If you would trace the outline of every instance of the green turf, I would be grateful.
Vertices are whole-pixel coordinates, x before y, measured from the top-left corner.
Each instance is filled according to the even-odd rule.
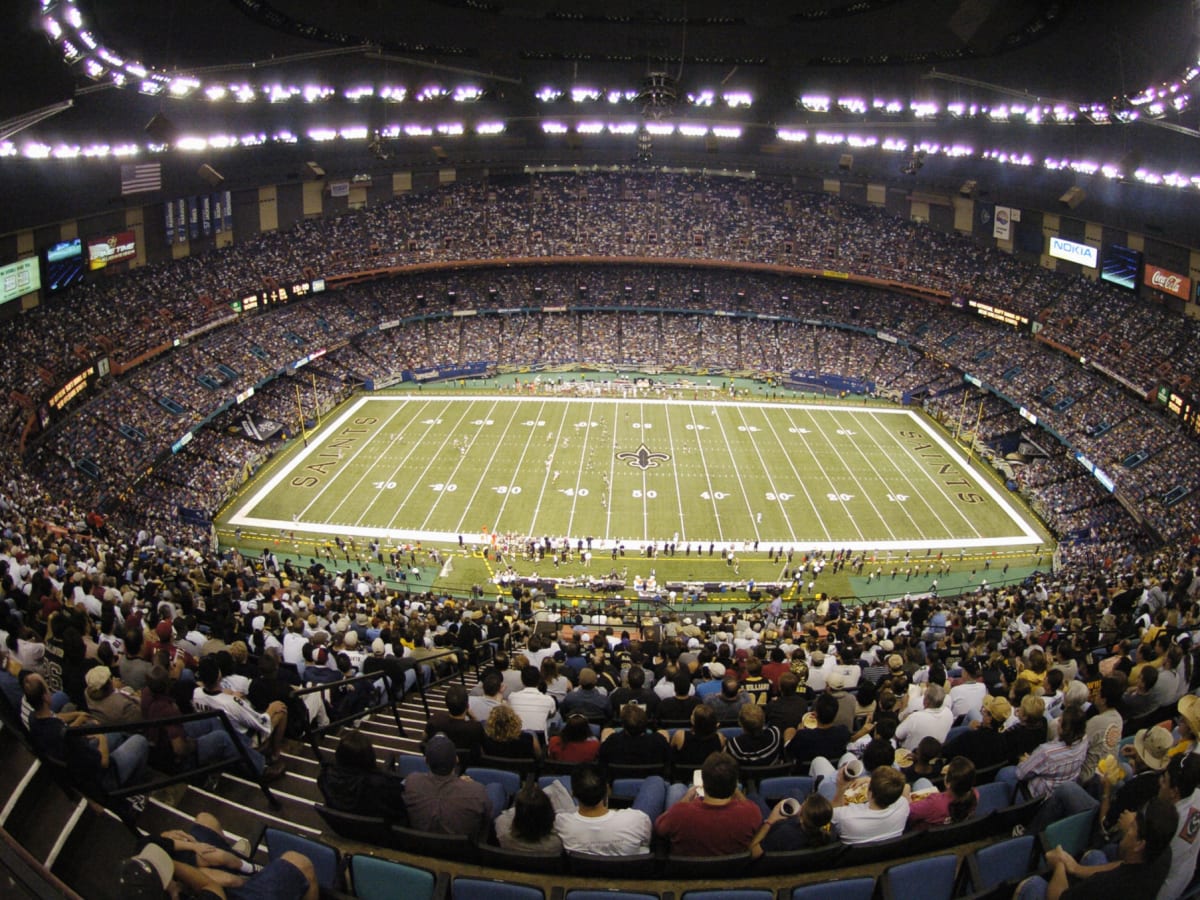
[[[336,534],[391,541],[474,542],[491,533],[592,539],[597,548],[621,541],[634,551],[647,542],[726,547],[748,554],[774,547],[883,551],[1033,550],[1047,540],[1021,506],[920,414],[908,410],[779,402],[445,395],[407,393],[364,396],[350,403],[238,497],[224,516],[228,525],[269,534],[288,530],[304,541]]]

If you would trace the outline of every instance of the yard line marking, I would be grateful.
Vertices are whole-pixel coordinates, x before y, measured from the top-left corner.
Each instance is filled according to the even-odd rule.
[[[541,486],[535,506],[533,510],[530,525],[524,533],[530,535],[536,534],[535,528],[547,487],[551,482],[552,477],[551,473],[554,462],[554,457],[557,452],[561,438],[563,425],[565,421],[565,414],[559,420],[558,431],[553,435],[552,448],[547,460]],[[540,421],[546,407],[544,400],[539,411],[538,420]],[[538,426],[531,426],[531,433]]]
[[[870,492],[854,472],[853,468],[849,466],[841,452],[837,447],[835,442],[830,440],[823,425],[819,424],[817,417],[810,412],[810,419],[821,434],[826,446],[835,454],[860,492],[867,501],[889,536],[889,540],[896,540],[896,536],[885,516],[883,516],[873,499]],[[835,486],[834,491],[841,492]],[[836,419],[833,424],[837,424]]]
[[[484,478],[490,473],[492,465],[500,448],[506,444],[506,439],[516,415],[510,417],[501,434],[500,438],[493,442],[492,452],[486,465],[480,468],[475,488],[470,497],[463,505],[459,520],[456,524],[456,531],[461,533],[471,507],[474,503],[483,483]],[[506,488],[506,492],[512,488],[511,479]],[[478,429],[484,429],[487,425],[480,425]],[[496,408],[496,404],[492,405],[492,413]]]
[[[464,464],[470,454],[470,452],[479,436],[479,431],[483,428],[488,426],[485,425],[478,426],[475,434],[470,440],[466,454],[460,451],[458,455],[458,459],[445,479],[446,484],[456,483],[456,478],[457,474]],[[421,524],[421,528],[424,530],[438,508],[443,498],[450,491],[440,491],[434,501],[429,507],[425,517]],[[436,454],[434,458],[439,458],[446,454],[446,440],[452,438],[455,429],[452,429],[447,434]],[[496,405],[494,401],[482,418],[486,420],[495,413]],[[475,408],[475,403],[466,405],[467,413],[456,422],[455,428],[459,425],[470,411]],[[483,473],[486,472],[486,468],[479,474],[479,478],[483,478]]]
[[[695,417],[696,404],[689,404],[689,410],[693,426],[693,433],[696,437],[697,446],[701,457],[701,465],[704,475],[710,502],[713,508],[713,512],[717,527],[718,538],[722,543],[725,539],[715,490],[711,477],[711,471],[706,458],[701,437],[702,431],[696,426],[700,424]]]
[[[617,444],[617,431],[618,419],[614,411],[611,421],[612,441],[609,450],[609,474],[604,487],[604,496],[605,522],[604,541],[614,540],[612,533],[612,511],[614,504],[613,486],[615,485]]]
[[[747,429],[746,433],[757,457],[768,488],[776,497],[775,501],[788,524],[789,530],[792,528],[782,501],[779,499],[777,487],[774,482],[775,477],[770,467],[766,464],[757,440],[753,438],[752,433]],[[744,411],[739,409],[738,413],[744,427],[749,427]],[[755,523],[756,538],[758,536],[757,515],[752,514],[752,518]],[[792,542],[796,540],[793,530],[791,536]]]
[[[580,450],[580,457],[574,484],[571,506],[568,518],[566,534],[574,534],[574,522],[576,510],[579,499],[579,493],[588,456],[592,417],[594,410],[594,403],[589,403],[588,407],[587,418],[588,423],[584,429],[583,441]],[[568,418],[570,415],[571,406],[568,406]]]
[[[816,505],[805,481],[797,469],[791,452],[780,435],[773,419],[767,410],[761,410],[765,420],[775,438],[782,455],[796,480],[797,485],[804,494],[809,505],[812,517],[821,529],[827,541],[831,538],[828,528],[824,520],[816,511]],[[785,513],[785,518],[792,536],[793,543],[799,543],[791,518]]]
[[[649,499],[647,495],[649,490],[647,469],[642,467],[641,472],[642,489],[641,493],[643,520],[643,528],[642,541],[650,540],[649,529]],[[638,407],[639,419],[639,435],[641,443],[645,443],[645,430],[646,423],[644,413],[644,401],[639,401]]]
[[[947,536],[951,536],[955,533],[939,510],[928,499],[931,493],[912,479],[907,469],[900,467],[896,467],[897,474],[908,484],[914,495],[935,517]],[[932,479],[929,472],[914,459],[914,463],[918,466],[924,478],[922,484],[934,483],[955,512],[978,537],[982,536],[977,527],[966,515],[965,510],[959,508],[946,493],[941,484]],[[897,444],[912,460],[912,455],[903,441],[895,441],[894,436],[883,429],[893,441],[892,450]],[[864,429],[879,449],[889,452],[880,443],[873,429]],[[914,526],[916,522],[903,503],[899,504]],[[872,416],[869,421],[878,424]]]
[[[343,474],[352,473],[354,461],[373,443],[371,437],[367,437],[361,446],[346,461],[339,457],[340,465],[334,475],[301,510],[299,518],[304,519],[310,508],[340,481]],[[371,463],[354,483],[351,489],[343,492],[341,500],[325,514],[325,519],[331,519],[351,497],[356,495],[356,489],[370,472],[374,463]],[[401,406],[381,424],[377,423],[376,436],[389,425],[406,407]],[[359,521],[354,524],[360,524],[363,516],[371,504],[367,504],[367,508],[360,511]],[[379,452],[376,448],[376,459]],[[395,439],[400,439],[402,434]]]
[[[753,527],[755,539],[759,540],[759,530],[749,496],[741,476],[736,454],[731,446],[725,426],[723,414],[718,413],[717,420],[729,459],[729,463],[732,467],[736,476],[750,523]]]
[[[679,457],[676,451],[673,438],[674,434],[671,424],[671,407],[664,407],[664,412],[666,420],[666,429],[670,451],[672,458],[672,468],[675,484],[675,490],[679,515],[679,526],[681,535],[684,541],[687,542],[687,526],[683,507],[682,490],[679,478]]]
[[[996,487],[973,468],[963,470],[969,474],[975,489],[998,505],[1019,530],[1017,534],[1004,534],[1001,529],[999,537],[979,537],[939,539],[919,539],[905,538],[882,541],[875,539],[868,543],[855,523],[843,530],[847,533],[835,539],[822,541],[822,535],[827,535],[832,521],[828,515],[822,517],[813,510],[811,518],[803,522],[792,517],[788,520],[789,528],[799,527],[797,542],[806,542],[803,532],[815,533],[811,549],[875,550],[928,548],[937,549],[971,547],[1014,547],[1040,544],[1042,540],[1036,531],[1014,511],[1009,501],[1000,495]],[[332,539],[335,535],[384,539],[456,543],[459,536],[453,532],[413,528],[383,528],[376,526],[302,522],[289,522],[285,518],[269,518],[250,515],[256,504],[264,502],[273,487],[280,490],[286,487],[289,479],[296,477],[297,470],[312,458],[313,449],[321,444],[314,443],[291,456],[263,482],[256,485],[254,495],[248,499],[249,492],[237,499],[229,512],[224,512],[225,520],[231,526],[246,526],[276,530],[293,530],[297,534],[318,535]],[[671,406],[687,406],[695,425],[698,406],[704,402],[711,408],[738,408],[777,409],[793,421],[805,410],[823,410],[827,413],[847,412],[857,417],[872,417],[880,423],[886,422],[888,416],[904,416],[904,423],[910,423],[940,447],[947,449],[945,441],[939,435],[930,433],[925,422],[914,412],[901,409],[877,409],[865,410],[860,406],[810,406],[801,403],[787,404],[763,401],[709,400],[697,401],[670,397],[645,399],[640,402],[647,412],[658,406],[668,411]],[[382,396],[352,401],[342,414],[326,424],[327,429],[343,426],[368,403],[389,403],[399,406],[409,403],[409,410],[414,412],[420,407],[408,396]],[[786,464],[811,476],[810,468],[828,479],[831,475],[819,457],[814,456],[812,462],[805,462],[804,443],[794,444],[794,452],[787,453],[787,462],[780,460],[780,471]],[[607,537],[593,544],[593,549],[608,550],[620,541],[614,536],[613,523],[622,521],[620,514],[613,516],[610,502],[602,520]],[[595,398],[591,400],[597,413],[612,409],[619,417],[622,406],[631,407],[634,396],[626,398]],[[525,413],[524,404],[532,404],[533,397],[493,397],[497,409],[507,408]],[[544,415],[549,407],[565,408],[572,402],[579,403],[579,399],[538,397]],[[433,395],[437,400],[444,400],[448,411],[452,403],[477,403],[481,401],[453,395]],[[573,527],[584,528],[582,515],[587,509],[586,504],[575,503]],[[703,476],[710,485],[724,478],[726,473],[710,471],[709,466],[703,466]],[[723,532],[728,523],[722,523],[714,507],[714,521],[704,528],[712,532]],[[688,480],[690,468],[676,472],[684,490],[690,489]],[[689,540],[717,540],[716,536],[697,535],[693,521]],[[616,474],[615,452],[620,448],[614,434],[613,446],[614,458],[610,459],[609,474]],[[887,470],[882,457],[873,456],[876,471]],[[468,539],[472,546],[478,546],[487,539],[477,534]],[[701,475],[697,472],[693,485],[703,491]],[[952,458],[961,459],[960,454],[950,447],[948,451]],[[704,445],[697,441],[698,456],[704,456]],[[770,540],[787,539],[785,535],[767,535]],[[282,501],[272,497],[266,501],[278,506]],[[554,508],[566,514],[566,503]],[[538,518],[546,515],[548,507],[543,507]],[[406,511],[399,509],[396,516],[402,518]],[[817,443],[815,439],[809,442],[808,451]],[[779,420],[772,427],[781,427],[784,420]],[[680,437],[691,447],[690,439],[684,439],[682,433]],[[410,495],[409,504],[413,503],[416,495]],[[675,441],[675,449],[679,450],[682,445]],[[720,540],[725,541],[729,538],[722,533]],[[496,504],[488,504],[489,512]],[[983,531],[982,525],[976,525],[978,530]],[[602,415],[600,421],[609,422]],[[483,502],[477,498],[475,506]],[[781,439],[785,436],[780,433],[776,436]],[[589,450],[594,446],[589,440]],[[860,538],[855,538],[855,528]],[[914,472],[909,477],[917,478]],[[838,530],[843,529],[839,521]],[[635,541],[634,550],[639,549]],[[512,405],[503,407],[504,402]]]
[[[847,519],[859,536],[860,541],[866,541],[865,536],[848,507],[846,501],[840,499],[841,492],[833,482],[826,470],[819,454],[814,452],[806,434],[797,434],[803,444],[809,457],[824,477],[831,493],[839,495],[838,501],[842,507]],[[814,516],[821,522],[827,536],[829,535],[829,529],[825,527],[823,519],[815,503],[813,509]],[[787,419],[793,429],[797,429],[796,422],[790,409],[787,413]],[[811,419],[811,410],[801,407],[798,411],[809,412]]]
[[[386,529],[390,530],[406,505],[416,492],[424,483],[430,470],[438,460],[441,452],[431,454],[430,459],[418,475],[412,477],[408,491],[397,505],[395,511],[388,521]],[[448,433],[452,434],[469,414],[472,407],[476,401],[472,400],[462,404],[463,411]],[[413,446],[406,455],[405,462],[417,451],[418,447],[428,448],[423,439],[415,442]],[[433,415],[423,437],[427,437],[437,425],[441,415]],[[444,412],[448,414],[450,403],[445,401],[442,407]],[[402,470],[403,463],[399,463],[392,473],[395,474]],[[444,449],[446,439],[443,437],[442,448]]]
[[[524,446],[520,455],[517,459],[512,473],[507,477],[507,483],[511,484],[522,470],[527,453],[534,434],[534,429],[530,427]],[[504,511],[511,496],[511,490],[503,495],[499,509],[496,512],[493,523],[489,526],[492,533],[499,534],[506,530],[500,526]],[[516,418],[521,412],[521,406],[515,406],[512,411],[506,430],[511,427]]]
[[[865,450],[863,441],[853,440],[851,444],[865,465],[869,467],[880,484],[880,490],[886,494],[889,486],[887,478],[880,474],[878,467]],[[929,537],[924,534],[921,526],[912,515],[905,504],[898,503],[901,512],[907,517],[915,532],[922,538]],[[881,446],[875,438],[872,430],[859,427],[863,434],[867,435],[874,442],[876,447],[887,454],[886,449]],[[885,524],[890,534],[894,537],[894,533],[891,528],[890,517],[880,514],[881,519]],[[904,470],[896,466],[892,466],[901,476],[906,478]],[[867,488],[856,476],[855,480],[860,484],[860,489],[867,493]],[[937,511],[931,509],[935,517],[942,521]],[[878,508],[871,499],[872,508],[878,513]],[[874,495],[868,492],[868,500]]]
[[[324,515],[327,520],[332,519],[334,515],[350,498],[356,496],[358,487],[371,475],[374,468],[391,447],[397,442],[403,445],[405,435],[418,421],[419,412],[385,445],[383,451],[377,453],[375,461],[365,468],[362,474],[355,481],[350,490],[344,491],[342,500],[331,510]],[[360,526],[367,514],[383,496],[384,491],[379,491],[376,496],[372,498],[364,505],[354,526]],[[403,465],[420,444],[419,439],[406,453],[403,460],[384,478],[384,482],[390,482]],[[421,409],[428,409],[432,402],[427,400],[423,405]],[[327,487],[331,487],[339,480],[335,477]],[[388,418],[387,423],[391,422],[393,416]],[[430,425],[426,430],[425,434],[429,433]],[[382,432],[382,426],[377,433]]]

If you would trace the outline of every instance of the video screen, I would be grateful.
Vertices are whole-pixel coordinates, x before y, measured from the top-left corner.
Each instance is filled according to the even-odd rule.
[[[1100,275],[1101,279],[1127,290],[1136,291],[1140,279],[1140,273],[1143,256],[1141,252],[1119,245],[1111,245],[1105,250]]]
[[[135,234],[131,229],[120,233],[88,238],[88,268],[94,270],[103,268],[109,265],[136,257],[136,243]]]
[[[58,293],[82,281],[86,272],[86,267],[83,257],[83,248],[81,238],[57,243],[43,251],[44,267],[43,285],[49,295]]]

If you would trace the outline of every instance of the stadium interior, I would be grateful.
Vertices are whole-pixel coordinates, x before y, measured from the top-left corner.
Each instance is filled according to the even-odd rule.
[[[9,4],[0,111],[0,592],[0,882],[13,897],[160,897],[171,883],[189,896],[727,900],[1045,895],[1137,876],[1161,898],[1200,896],[1191,827],[1200,804],[1200,561],[1200,112],[1200,7],[1190,0],[810,0],[742,6],[705,0],[420,0],[407,4],[264,1],[25,0]],[[973,543],[881,552],[759,540],[707,542],[706,577],[682,578],[678,532],[623,543],[590,537],[487,527],[443,543],[360,534],[239,525],[243,497],[283,470],[325,425],[368,396],[594,396],[698,401],[908,407],[1038,524],[1017,549]],[[1080,872],[1076,861],[1107,848],[1112,873]],[[629,464],[657,465],[645,442]],[[968,484],[947,496],[981,503]]]

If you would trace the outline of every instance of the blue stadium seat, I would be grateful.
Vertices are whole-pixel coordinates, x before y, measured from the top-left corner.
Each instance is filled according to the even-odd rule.
[[[356,853],[350,860],[350,871],[354,894],[360,900],[387,900],[399,896],[409,900],[434,900],[437,879],[433,872],[411,865]]]
[[[295,851],[307,857],[313,864],[319,886],[324,889],[333,890],[340,890],[342,883],[342,857],[337,849],[320,841],[268,826],[263,833],[269,860],[273,861],[279,858],[286,852]]]
[[[875,877],[859,877],[798,886],[792,889],[790,900],[872,900],[875,889]]]
[[[954,853],[915,860],[888,867],[881,876],[881,885],[884,900],[906,900],[913,897],[920,897],[924,900],[950,900],[954,895],[955,881],[958,865],[958,858]]]
[[[545,900],[545,894],[541,888],[530,885],[487,879],[465,878],[460,877],[453,880],[451,888],[451,900]]]

